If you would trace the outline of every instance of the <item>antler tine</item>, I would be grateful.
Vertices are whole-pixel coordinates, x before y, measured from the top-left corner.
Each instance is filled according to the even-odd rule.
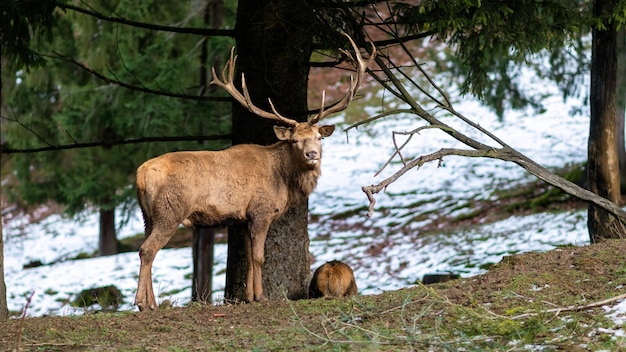
[[[280,114],[279,114],[274,105],[272,101],[268,97],[268,102],[273,112],[277,118],[279,120],[291,126],[295,126],[297,123],[297,121],[283,116]]]
[[[325,101],[325,90],[323,90],[322,93],[321,99],[320,110],[317,116],[322,116],[324,115]],[[319,118],[313,122],[311,122],[312,120],[313,119],[309,119],[309,122],[313,123],[316,123]]]
[[[375,59],[376,49],[372,42],[372,52],[367,62],[361,56],[359,48],[350,36],[346,33],[342,33],[348,38],[355,53],[355,56],[346,50],[340,49],[340,51],[346,55],[350,61],[351,61],[355,64],[356,74],[356,78],[351,76],[350,88],[343,98],[325,111],[324,108],[324,99],[322,99],[322,105],[318,114],[312,116],[309,120],[310,123],[316,123],[321,119],[329,115],[345,110],[353,100],[362,82],[363,75],[369,65]]]
[[[237,101],[251,112],[261,117],[274,120],[279,121],[290,126],[295,126],[297,121],[283,116],[278,113],[270,99],[268,101],[273,113],[264,110],[254,105],[250,97],[247,87],[244,74],[243,73],[241,78],[243,95],[235,86],[234,83],[236,57],[234,54],[234,46],[231,50],[230,58],[222,71],[221,80],[218,77],[213,66],[212,69],[213,80],[209,84],[214,84],[223,88]]]
[[[262,117],[279,121],[291,126],[294,126],[298,123],[295,120],[285,117],[278,113],[273,104],[271,100],[268,97],[268,101],[273,113],[268,112],[259,108],[252,103],[251,99],[246,83],[244,75],[242,73],[242,89],[244,94],[245,102],[244,106],[248,108],[248,110]]]
[[[239,91],[235,88],[233,83],[234,79],[234,64],[236,57],[234,54],[234,46],[231,50],[230,57],[228,61],[225,65],[221,73],[221,81],[217,74],[214,67],[211,68],[213,79],[210,83],[221,87],[224,89],[234,98],[241,104],[245,105],[245,100]]]

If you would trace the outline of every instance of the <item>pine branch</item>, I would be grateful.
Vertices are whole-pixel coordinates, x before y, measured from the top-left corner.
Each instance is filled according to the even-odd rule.
[[[144,137],[132,139],[127,139],[108,141],[99,141],[93,142],[75,143],[63,145],[50,145],[45,147],[24,149],[16,149],[8,148],[4,146],[0,146],[0,154],[34,153],[43,152],[97,147],[109,147],[115,145],[137,144],[141,143],[162,142],[196,141],[200,142],[212,140],[230,140],[233,136],[230,134],[226,134],[222,135],[215,135],[205,136],[201,135],[197,136],[153,137]]]
[[[116,85],[130,90],[170,97],[179,98],[202,101],[232,101],[232,97],[209,97],[177,93],[148,88],[144,86],[133,85],[114,78],[109,77],[93,69],[92,69],[70,57],[54,52],[54,55],[45,55],[41,54],[41,56],[47,57],[53,59],[64,61],[72,64],[102,80],[108,84]]]
[[[110,22],[118,23],[135,27],[159,31],[164,31],[178,33],[190,34],[204,36],[221,36],[234,37],[234,30],[230,29],[218,29],[196,28],[185,28],[170,26],[158,25],[147,23],[134,21],[119,17],[107,16],[101,13],[65,3],[61,3],[57,5],[64,9],[68,9]]]

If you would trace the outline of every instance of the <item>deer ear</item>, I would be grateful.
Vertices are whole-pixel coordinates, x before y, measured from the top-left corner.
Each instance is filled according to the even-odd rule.
[[[335,125],[326,125],[324,126],[320,126],[319,129],[319,133],[320,133],[322,137],[326,137],[331,136],[335,129]]]
[[[282,141],[291,139],[292,134],[292,129],[287,127],[277,126],[273,126],[274,131],[277,138]]]

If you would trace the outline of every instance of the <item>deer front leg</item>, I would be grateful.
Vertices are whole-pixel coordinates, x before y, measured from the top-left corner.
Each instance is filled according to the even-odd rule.
[[[140,269],[139,273],[138,286],[134,304],[142,311],[147,307],[150,309],[155,309],[156,303],[153,291],[151,273],[152,265],[156,251],[146,246],[142,245],[139,251],[140,263]]]
[[[247,263],[252,265],[248,268],[252,267],[252,282],[248,282],[248,285],[252,284],[253,290],[253,297],[255,301],[263,302],[268,300],[263,293],[262,267],[264,263],[264,253],[265,243],[270,224],[268,223],[257,223],[253,226],[250,225],[252,261]]]
[[[157,308],[157,303],[154,294],[151,272],[154,259],[157,253],[169,240],[173,235],[175,228],[169,232],[160,230],[159,228],[155,228],[153,232],[149,235],[141,246],[139,252],[140,262],[141,260],[139,275],[138,286],[135,299],[135,303],[141,312],[147,308],[153,310]]]

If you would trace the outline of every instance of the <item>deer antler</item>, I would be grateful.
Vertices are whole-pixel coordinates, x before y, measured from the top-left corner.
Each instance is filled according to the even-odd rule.
[[[227,91],[230,95],[251,112],[261,117],[279,121],[290,126],[294,126],[298,123],[296,120],[285,117],[278,113],[270,99],[267,100],[273,112],[269,112],[255,106],[252,102],[246,84],[245,77],[242,73],[241,81],[243,94],[235,87],[234,82],[235,67],[236,55],[234,55],[234,48],[232,48],[230,58],[228,62],[223,69],[220,80],[217,75],[214,68],[212,68],[213,79],[210,83],[221,87]],[[348,34],[343,33],[349,40],[355,52],[354,58],[348,50],[339,49],[354,64],[356,71],[356,78],[352,76],[349,90],[345,96],[327,110],[324,110],[325,96],[325,91],[322,92],[321,108],[318,114],[309,117],[308,122],[312,124],[316,123],[322,118],[341,111],[345,110],[354,98],[362,82],[363,75],[368,66],[374,59],[376,50],[372,43],[372,52],[367,62],[362,57],[358,47],[353,40]]]
[[[235,67],[236,55],[234,55],[234,46],[231,50],[230,59],[223,69],[220,81],[213,67],[212,70],[213,79],[209,84],[214,84],[223,88],[236,100],[243,106],[247,108],[251,112],[261,117],[279,121],[290,126],[295,126],[298,121],[288,118],[287,118],[278,113],[270,99],[268,99],[272,112],[266,111],[254,105],[251,100],[247,87],[244,75],[242,73],[242,88],[243,94],[235,87],[234,82]]]
[[[322,92],[321,108],[318,114],[312,116],[307,120],[312,124],[316,123],[321,119],[332,114],[345,110],[355,97],[358,89],[362,83],[363,75],[370,63],[375,59],[376,49],[372,42],[372,51],[367,63],[361,56],[359,48],[348,34],[343,33],[349,40],[355,52],[355,58],[348,50],[338,49],[354,64],[356,71],[356,78],[351,76],[350,89],[343,98],[332,106],[327,110],[324,110],[325,96],[325,91]]]

